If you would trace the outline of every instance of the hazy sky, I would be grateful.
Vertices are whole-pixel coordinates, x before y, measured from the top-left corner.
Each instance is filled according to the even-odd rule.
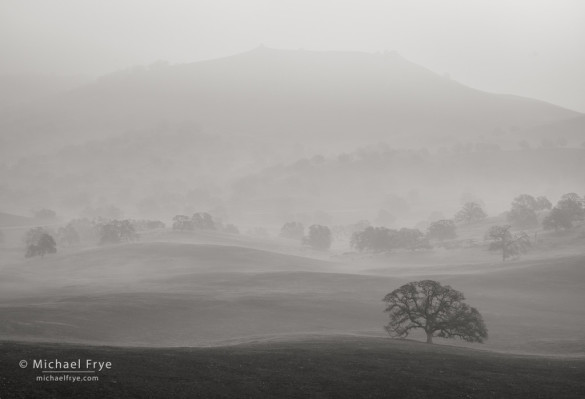
[[[269,47],[314,50],[355,50],[369,52],[395,50],[408,59],[461,82],[483,90],[516,94],[542,99],[585,113],[585,1],[579,0],[430,0],[426,1],[404,0],[159,0],[0,0],[0,73],[86,74],[97,75],[139,64],[149,64],[157,60],[180,63],[212,58],[249,50],[262,43]]]

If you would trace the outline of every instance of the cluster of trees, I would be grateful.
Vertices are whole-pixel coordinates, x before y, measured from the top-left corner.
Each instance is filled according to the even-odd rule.
[[[515,226],[521,228],[530,228],[538,226],[538,214],[542,211],[549,210],[553,207],[551,203],[545,196],[534,197],[527,194],[522,194],[514,199],[511,205],[511,209],[507,214],[507,220]]]
[[[377,227],[371,226],[367,220],[348,226],[334,226],[333,233],[328,227],[320,225],[312,225],[305,236],[305,226],[299,222],[288,222],[281,227],[280,237],[301,240],[302,244],[317,249],[326,249],[330,247],[333,235],[338,239],[347,237],[346,233],[350,232],[350,246],[360,252],[387,252],[399,249],[415,250],[432,248],[431,243],[457,239],[457,223],[466,224],[477,223],[487,218],[487,214],[477,201],[467,201],[452,219],[441,219],[431,223],[426,232],[413,228],[392,229],[383,226]],[[484,238],[489,242],[489,250],[501,252],[503,262],[527,252],[531,245],[530,237],[523,231],[513,232],[511,228],[529,228],[538,226],[541,218],[544,229],[571,229],[575,222],[585,220],[585,199],[574,193],[564,194],[555,207],[545,196],[534,197],[527,194],[518,195],[512,202],[510,211],[505,215],[510,224],[493,226],[487,231]]]
[[[214,230],[232,234],[239,234],[239,230],[236,225],[230,224],[225,225],[218,219],[214,219],[212,215],[206,212],[196,212],[191,217],[184,215],[176,215],[173,219],[173,224],[172,226],[173,230],[182,231],[205,230]]]
[[[310,226],[308,230],[308,234],[302,238],[302,244],[311,248],[319,250],[326,250],[330,248],[332,243],[332,235],[331,231],[328,226],[319,225],[315,224]]]
[[[348,226],[334,226],[333,231],[326,226],[316,224],[309,227],[308,235],[305,235],[305,226],[299,222],[288,222],[283,225],[280,232],[280,237],[297,240],[301,240],[302,244],[317,249],[329,249],[334,235],[336,239],[345,238],[349,232],[351,247],[361,252],[365,251],[376,252],[386,252],[397,249],[415,250],[432,248],[430,242],[434,240],[441,241],[457,238],[457,227],[454,220],[442,219],[431,223],[426,234],[415,228],[409,228],[393,229],[382,226],[378,227],[371,226],[367,219]],[[477,222],[484,219],[486,215],[481,206],[473,202],[467,202],[454,218],[466,224]]]
[[[88,243],[104,245],[135,241],[139,239],[138,231],[141,231],[166,227],[163,222],[154,220],[134,220],[130,219],[118,220],[112,220],[100,218],[92,220],[84,218],[70,220],[66,225],[60,227],[55,231],[42,227],[31,228],[25,235],[23,239],[25,246],[25,257],[42,256],[46,254],[55,253],[58,246],[66,247],[79,245],[84,242]]]
[[[126,219],[127,220],[113,220],[100,223],[96,226],[99,230],[99,245],[114,244],[139,240],[139,236],[134,226],[130,220]]]
[[[523,194],[515,198],[512,203],[510,211],[507,214],[507,219],[514,227],[521,228],[533,228],[539,225],[539,219],[542,219],[542,227],[546,230],[568,230],[574,227],[574,223],[585,220],[585,198],[581,197],[575,193],[568,193],[563,195],[554,208],[551,203],[545,196],[535,197],[527,194]]]
[[[581,221],[585,220],[585,197],[580,197],[575,193],[570,193],[563,195],[556,205],[543,220],[542,225],[545,230],[553,230],[558,231],[562,229],[564,230],[568,230],[573,228],[575,222]]]
[[[279,236],[287,239],[300,240],[302,245],[318,250],[326,250],[330,248],[333,240],[332,230],[327,226],[316,224],[309,226],[306,236],[305,233],[305,228],[303,223],[294,221],[285,223],[281,228]]]

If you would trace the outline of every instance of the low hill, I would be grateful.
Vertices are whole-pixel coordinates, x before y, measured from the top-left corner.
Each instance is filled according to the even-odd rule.
[[[566,360],[551,358],[503,355],[450,347],[431,346],[420,343],[387,339],[340,337],[316,337],[299,341],[287,341],[209,348],[150,349],[71,346],[67,345],[0,343],[4,358],[0,366],[2,394],[14,398],[43,397],[126,398],[132,397],[167,398],[191,398],[195,397],[216,398],[244,397],[257,398],[361,398],[521,398],[582,398],[585,394],[585,361],[581,359]],[[90,375],[99,377],[99,381],[83,382],[36,382],[35,378],[43,374],[30,366],[34,358],[67,361],[91,359],[111,363],[113,368]],[[21,370],[17,363],[27,359],[29,367]]]

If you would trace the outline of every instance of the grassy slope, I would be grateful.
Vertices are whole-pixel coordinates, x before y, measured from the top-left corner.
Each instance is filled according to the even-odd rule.
[[[585,260],[584,256],[537,257],[502,265],[489,254],[474,253],[477,263],[454,263],[459,254],[434,255],[423,259],[394,255],[375,267],[364,259],[342,264],[236,246],[200,245],[184,242],[144,242],[136,244],[94,249],[29,260],[0,268],[0,337],[7,339],[41,340],[115,345],[188,346],[312,333],[382,335],[385,321],[381,299],[386,293],[408,281],[431,277],[463,291],[471,305],[477,307],[484,316],[490,331],[490,339],[483,347],[496,350],[546,354],[583,355],[585,344],[585,310],[581,305],[585,297]]]
[[[6,343],[0,344],[3,355],[0,364],[0,395],[4,398],[76,397],[91,398],[232,398],[301,398],[308,397],[355,398],[359,397],[380,398],[579,398],[585,397],[585,361],[504,355],[451,347],[431,346],[422,343],[374,338],[329,337],[285,342],[267,342],[260,344],[208,348],[174,349],[148,349],[69,346],[65,345]],[[64,360],[89,359],[113,362],[112,370],[100,373],[100,382],[35,382],[35,376],[41,373],[37,370],[20,370],[18,361],[43,358]]]

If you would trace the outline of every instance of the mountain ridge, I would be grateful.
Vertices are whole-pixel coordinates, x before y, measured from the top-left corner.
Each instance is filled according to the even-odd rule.
[[[22,139],[46,141],[45,135],[58,142],[84,138],[92,138],[174,122],[195,124],[212,133],[242,133],[257,137],[312,141],[326,143],[334,141],[351,143],[392,139],[425,144],[447,137],[457,138],[489,135],[498,130],[509,132],[576,117],[582,114],[537,100],[503,94],[494,94],[474,89],[437,74],[394,53],[372,54],[353,52],[325,52],[259,48],[227,57],[186,64],[171,65],[155,64],[148,68],[137,68],[104,76],[93,83],[48,99],[41,100],[0,116],[0,127],[4,131],[3,140],[10,144],[23,146]]]

